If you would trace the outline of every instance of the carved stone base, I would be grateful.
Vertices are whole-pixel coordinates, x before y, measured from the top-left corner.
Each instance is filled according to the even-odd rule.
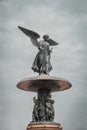
[[[40,125],[30,125],[25,129],[28,130],[62,130],[62,126],[60,125],[49,125],[45,124],[47,125],[43,124],[38,124]]]

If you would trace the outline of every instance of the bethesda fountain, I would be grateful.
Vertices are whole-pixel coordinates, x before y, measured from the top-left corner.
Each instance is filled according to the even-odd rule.
[[[35,77],[32,77],[26,78],[20,81],[17,85],[18,88],[23,90],[37,93],[37,97],[33,97],[34,107],[33,106],[32,116],[32,120],[28,125],[26,129],[29,130],[61,130],[63,129],[60,123],[58,123],[54,122],[55,112],[54,107],[54,103],[55,101],[51,98],[51,94],[54,92],[57,92],[65,90],[71,88],[72,84],[67,80],[62,78],[51,76],[50,77],[49,73],[52,69],[51,60],[50,62],[52,50],[52,46],[55,46],[59,44],[53,40],[46,34],[43,36],[43,40],[38,41],[38,40],[40,37],[41,36],[37,33],[31,30],[18,26],[19,29],[29,37],[33,45],[37,47],[38,48],[38,52],[36,56],[32,65],[32,69],[33,71],[38,73],[39,74]]]

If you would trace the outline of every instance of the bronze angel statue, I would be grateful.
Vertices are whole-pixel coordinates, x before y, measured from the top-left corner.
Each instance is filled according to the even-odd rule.
[[[48,35],[46,33],[43,37],[43,40],[39,41],[38,40],[40,37],[40,35],[33,31],[22,27],[18,26],[19,29],[28,36],[33,44],[33,45],[37,47],[39,51],[38,52],[33,63],[32,68],[34,72],[38,72],[39,74],[43,73],[47,74],[52,70],[52,66],[50,60],[51,56],[52,48],[50,50],[50,46],[54,46],[59,44],[58,43],[51,39],[50,39]]]

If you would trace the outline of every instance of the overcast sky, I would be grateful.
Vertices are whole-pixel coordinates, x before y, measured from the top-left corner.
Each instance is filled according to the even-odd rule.
[[[31,68],[33,61],[38,50],[31,43],[29,38],[24,35],[17,27],[19,25],[30,29],[35,31],[41,35],[41,38],[45,34],[49,34],[50,37],[59,43],[59,45],[53,48],[53,52],[51,57],[51,61],[53,69],[50,75],[61,77],[67,79],[73,84],[71,89],[53,94],[52,98],[55,99],[55,122],[61,123],[64,129],[65,130],[87,130],[87,52],[87,21],[87,0],[28,0],[0,0],[0,85],[0,130],[24,130],[29,123],[32,119],[32,115],[31,115],[33,107],[33,103],[32,99],[36,94],[28,92],[23,91],[16,88],[16,85],[21,79],[38,75],[39,74],[32,72]]]

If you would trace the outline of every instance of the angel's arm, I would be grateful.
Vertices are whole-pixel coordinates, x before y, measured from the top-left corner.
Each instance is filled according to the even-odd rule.
[[[38,48],[39,50],[43,50],[43,48],[40,44]]]

